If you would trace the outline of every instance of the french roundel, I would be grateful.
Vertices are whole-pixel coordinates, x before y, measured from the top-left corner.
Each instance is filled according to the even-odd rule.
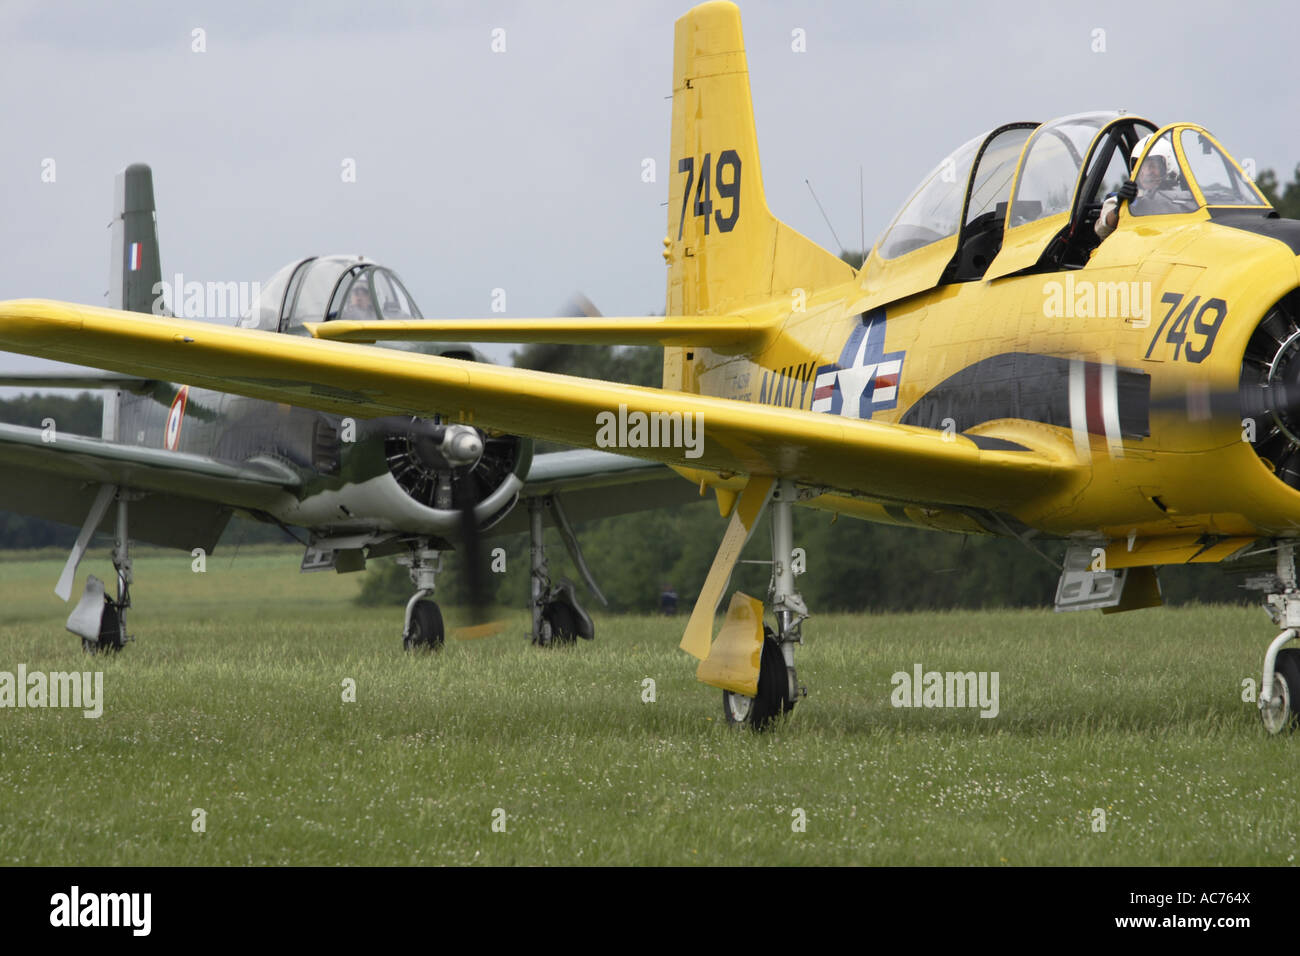
[[[170,407],[165,429],[164,442],[166,449],[174,450],[178,449],[183,417],[187,403],[188,391],[188,386],[182,386],[179,390]]]

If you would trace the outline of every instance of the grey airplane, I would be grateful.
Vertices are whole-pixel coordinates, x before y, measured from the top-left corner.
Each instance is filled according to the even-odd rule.
[[[90,574],[67,625],[89,652],[120,650],[127,641],[126,612],[131,607],[132,541],[211,554],[234,513],[278,525],[305,545],[301,571],[358,572],[370,558],[395,555],[409,570],[414,593],[407,604],[402,635],[403,647],[435,649],[445,641],[442,613],[434,597],[444,552],[461,551],[471,580],[485,572],[479,539],[514,533],[530,533],[532,640],[541,646],[594,638],[594,624],[568,581],[552,581],[542,538],[549,516],[592,595],[605,603],[582,554],[571,522],[679,503],[695,492],[663,465],[589,449],[534,454],[532,439],[406,416],[364,420],[171,383],[87,370],[79,374],[0,375],[2,385],[104,389],[101,437],[70,436],[52,429],[0,424],[0,507],[81,527],[54,592],[70,601],[77,570],[97,531],[111,535],[115,590]],[[338,319],[421,319],[421,312],[395,271],[356,255],[298,259],[275,273],[234,321],[241,326],[292,335],[308,335],[303,323]],[[170,315],[162,274],[151,169],[136,163],[117,176],[109,306],[129,311]],[[422,345],[420,351],[483,362],[485,357],[465,345]]]

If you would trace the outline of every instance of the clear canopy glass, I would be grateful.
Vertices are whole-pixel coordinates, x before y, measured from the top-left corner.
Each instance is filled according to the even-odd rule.
[[[996,212],[998,205],[1008,200],[1019,158],[1025,142],[1034,130],[1027,125],[1002,131],[991,140],[980,157],[971,185],[971,196],[965,219],[968,224],[989,212]]]
[[[1039,127],[1027,145],[1007,225],[1012,228],[1069,211],[1077,182],[1091,143],[1102,128],[1121,115],[1115,112],[1077,113],[1054,120]]]
[[[1185,129],[1180,132],[1180,144],[1188,165],[1188,170],[1209,206],[1263,206],[1268,204],[1254,185],[1241,175],[1236,166],[1209,137],[1197,130]]]
[[[388,319],[418,319],[423,317],[413,299],[395,273],[388,269],[355,257],[332,256],[304,259],[283,268],[264,284],[249,314],[242,320],[241,325],[265,330],[289,332],[301,331],[303,323],[340,319],[377,321]]]
[[[984,133],[968,141],[934,168],[899,211],[878,243],[879,255],[885,259],[892,259],[954,235],[958,232],[967,183],[975,153],[988,134]]]

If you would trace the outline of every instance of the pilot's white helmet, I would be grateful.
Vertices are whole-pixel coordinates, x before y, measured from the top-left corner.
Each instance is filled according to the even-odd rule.
[[[1149,155],[1160,157],[1164,162],[1166,174],[1172,173],[1176,168],[1176,160],[1169,139],[1165,137],[1161,137],[1152,148]],[[1136,143],[1130,155],[1130,167],[1133,168],[1154,134],[1154,133],[1145,136]]]

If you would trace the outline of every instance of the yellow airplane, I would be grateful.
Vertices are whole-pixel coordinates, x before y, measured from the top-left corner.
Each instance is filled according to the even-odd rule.
[[[666,462],[718,502],[730,522],[681,640],[703,682],[722,688],[727,721],[766,728],[802,696],[792,657],[808,612],[795,583],[803,562],[792,538],[794,504],[902,526],[1068,542],[1056,608],[1124,610],[1160,603],[1155,566],[1268,556],[1270,572],[1255,579],[1281,631],[1266,653],[1259,709],[1269,733],[1294,727],[1300,707],[1300,650],[1282,648],[1300,628],[1294,551],[1300,532],[1300,415],[1288,404],[1300,395],[1300,222],[1279,219],[1233,158],[1199,125],[1156,125],[1124,112],[1097,112],[1001,126],[962,145],[923,179],[857,271],[776,219],[765,203],[739,12],[732,2],[709,2],[678,19],[675,34],[665,317],[334,321],[315,325],[307,338],[40,300],[0,302],[0,348],[354,416],[428,416]],[[423,339],[444,341],[656,344],[666,348],[663,388],[649,389],[377,348],[365,342]],[[772,511],[772,578],[767,603],[736,593],[715,639],[714,620],[741,549],[766,508]]]

